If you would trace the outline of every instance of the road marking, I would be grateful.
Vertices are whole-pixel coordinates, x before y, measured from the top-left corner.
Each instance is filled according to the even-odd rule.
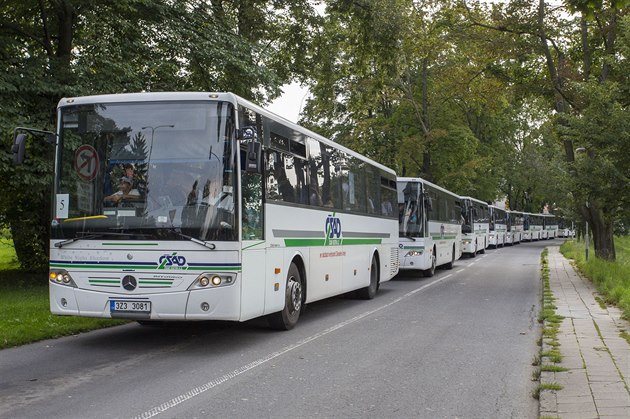
[[[457,271],[455,272],[458,273],[465,271],[464,270],[466,269],[461,269]]]
[[[448,274],[407,293],[388,303],[377,308],[363,313],[343,322],[337,324],[321,332],[306,338],[282,349],[250,363],[207,383],[192,389],[185,393],[178,396],[135,417],[134,419],[148,419],[158,415],[191,399],[228,381],[265,363],[333,332],[341,328],[356,322],[368,316],[392,306],[397,303],[446,279],[453,276],[453,274]]]

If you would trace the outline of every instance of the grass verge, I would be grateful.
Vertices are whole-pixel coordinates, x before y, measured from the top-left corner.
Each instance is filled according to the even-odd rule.
[[[573,240],[565,242],[561,247],[561,251],[564,256],[575,261],[575,264],[582,274],[589,278],[594,284],[605,303],[615,305],[621,309],[626,320],[630,320],[630,237],[615,237],[615,247],[617,256],[617,260],[613,262],[609,262],[595,257],[594,255],[590,256],[588,262],[585,259],[585,242]]]
[[[48,292],[48,280],[46,274],[25,273],[15,268],[20,265],[10,256],[16,257],[12,247],[0,247],[0,349],[11,347],[46,339],[64,336],[125,323],[117,320],[57,316],[50,314]]]
[[[537,368],[533,375],[534,379],[539,380],[543,371],[548,372],[562,372],[567,370],[555,364],[561,363],[562,358],[557,337],[559,329],[564,317],[556,314],[555,298],[550,286],[549,279],[548,251],[546,248],[541,254],[541,277],[543,285],[542,307],[539,316],[539,321],[543,326],[540,355],[536,357],[537,361]],[[545,382],[538,385],[534,390],[532,396],[539,401],[541,392],[545,390],[562,390],[562,385],[551,382]],[[544,351],[545,346],[552,348]]]

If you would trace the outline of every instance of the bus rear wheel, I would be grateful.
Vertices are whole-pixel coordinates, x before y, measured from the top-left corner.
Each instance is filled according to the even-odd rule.
[[[292,262],[288,271],[285,292],[285,306],[282,311],[269,315],[268,320],[269,325],[272,329],[279,330],[291,330],[297,323],[301,313],[303,305],[303,281],[299,270],[295,263]]]
[[[366,300],[373,299],[377,293],[379,282],[379,276],[378,265],[374,256],[371,261],[370,272],[370,283],[367,287],[359,289],[356,294],[358,298]]]

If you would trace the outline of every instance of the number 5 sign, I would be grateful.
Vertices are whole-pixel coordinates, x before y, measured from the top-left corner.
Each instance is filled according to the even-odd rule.
[[[80,178],[86,181],[90,181],[94,179],[98,172],[99,164],[99,160],[97,152],[91,145],[84,144],[79,147],[75,153],[74,166],[76,171]]]

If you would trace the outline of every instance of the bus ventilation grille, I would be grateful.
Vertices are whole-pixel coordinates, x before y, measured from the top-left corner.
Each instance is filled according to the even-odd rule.
[[[400,248],[396,247],[391,249],[391,253],[390,266],[391,271],[390,274],[393,275],[397,274],[399,269],[399,249]]]

